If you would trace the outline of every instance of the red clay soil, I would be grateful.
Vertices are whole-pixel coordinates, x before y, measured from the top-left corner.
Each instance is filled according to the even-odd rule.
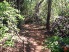
[[[21,38],[23,36],[27,39],[23,41],[25,42],[15,42],[15,46],[13,47],[2,48],[0,52],[52,52],[48,49],[43,49],[44,45],[43,43],[45,39],[45,33],[44,35],[45,30],[42,28],[46,28],[43,26],[36,25],[30,24],[27,24],[23,25],[21,32],[20,30],[20,34]]]

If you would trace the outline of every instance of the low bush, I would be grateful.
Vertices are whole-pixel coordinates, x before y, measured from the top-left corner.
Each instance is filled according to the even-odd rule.
[[[69,36],[69,18],[68,17],[60,16],[58,16],[60,17],[56,19],[52,25],[52,30],[55,36],[56,35],[63,36],[64,37],[65,36]]]
[[[64,52],[62,46],[66,45],[69,45],[69,37],[63,38],[62,38],[58,36],[53,36],[49,38],[45,41],[45,46],[46,44],[45,48],[47,48],[51,49],[52,52]],[[60,42],[61,42],[61,43],[60,44]],[[64,44],[65,45],[63,45],[63,44]]]
[[[23,16],[19,14],[21,13],[16,9],[15,9],[12,7],[11,7],[9,3],[5,1],[1,2],[0,3],[0,38],[3,38],[6,34],[7,36],[7,33],[9,38],[9,34],[15,34],[13,35],[18,34],[16,33],[20,30],[17,28],[18,23],[22,21],[23,20]],[[7,43],[7,42],[6,41],[6,43]]]

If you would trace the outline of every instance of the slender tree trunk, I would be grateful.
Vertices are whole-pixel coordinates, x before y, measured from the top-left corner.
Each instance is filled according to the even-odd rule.
[[[20,10],[20,0],[17,0],[17,9]]]
[[[48,0],[48,10],[47,19],[46,28],[48,32],[50,29],[50,23],[51,11],[52,0]]]
[[[34,18],[36,22],[38,22],[39,12],[39,8],[42,3],[44,0],[39,1],[41,2],[36,3],[35,9]]]
[[[36,15],[38,12],[39,14],[39,8],[42,3],[44,0],[42,0],[38,3],[36,3],[35,10]]]
[[[24,8],[25,10],[24,6],[21,6],[24,4],[24,0],[20,0],[20,11],[23,12]]]

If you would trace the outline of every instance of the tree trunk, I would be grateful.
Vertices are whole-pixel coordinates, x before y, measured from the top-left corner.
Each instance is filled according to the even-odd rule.
[[[20,11],[23,11],[25,9],[24,6],[21,6],[24,4],[24,0],[20,0]]]
[[[46,27],[47,31],[50,31],[50,23],[51,11],[52,0],[48,0],[48,9],[47,20]]]
[[[20,0],[17,0],[17,9],[20,10]]]
[[[42,0],[38,3],[36,3],[35,9],[35,13],[39,13],[39,6],[41,5],[44,0]]]
[[[5,0],[0,0],[0,2],[3,2]]]
[[[38,21],[39,13],[39,8],[42,3],[44,0],[42,0],[38,3],[36,3],[35,10],[35,12],[33,16],[35,21],[37,22]]]

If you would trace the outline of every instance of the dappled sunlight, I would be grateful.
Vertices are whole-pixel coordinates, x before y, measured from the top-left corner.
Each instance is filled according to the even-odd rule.
[[[9,49],[6,47],[5,49],[8,51],[9,50],[11,52],[14,50],[16,52],[23,52],[21,51],[28,52],[45,52],[50,50],[46,49],[43,49],[45,37],[46,37],[46,33],[45,35],[46,30],[44,29],[45,28],[39,25],[31,24],[26,24],[25,26],[25,23],[22,30],[20,30],[20,31],[17,37],[17,35],[16,35],[12,37],[12,40],[14,40],[15,44],[12,49],[12,47],[9,47]],[[32,25],[32,26],[31,27],[31,25]],[[42,28],[39,28],[40,27]],[[6,49],[6,48],[7,48],[8,49]]]
[[[24,25],[23,27],[25,26],[24,30],[20,30],[20,32],[19,33],[18,36],[16,35],[12,37],[12,40],[14,40],[15,43],[13,47],[6,47],[4,48],[5,50],[4,51],[6,50],[6,51],[8,51],[8,52],[13,52],[14,51],[14,52],[45,52],[46,51],[49,51],[45,49],[45,50],[43,50],[43,46],[45,45],[43,43],[45,38],[45,30],[44,29],[43,30],[39,30],[39,25],[37,26],[33,24],[28,24],[26,26]],[[30,27],[30,29],[25,29]],[[34,30],[35,27],[35,30]],[[31,25],[33,25],[31,26]],[[37,28],[37,29],[36,28]],[[31,30],[30,30],[31,29]],[[3,49],[2,50],[3,50]]]
[[[69,0],[0,0],[0,52],[69,52]]]
[[[27,26],[25,26],[25,25],[23,26],[24,29],[24,26],[25,26],[25,29],[23,31],[22,30],[20,31],[21,36],[24,36],[25,38],[27,38],[27,44],[30,44],[30,45],[25,45],[26,47],[25,49],[30,49],[29,51],[31,52],[41,52],[43,50],[42,48],[43,48],[43,43],[45,38],[45,30],[44,29],[43,30],[39,30],[39,25],[34,25],[34,24],[27,24]],[[30,46],[30,48],[27,48],[27,46],[29,47]],[[28,50],[25,50],[27,52]],[[29,26],[27,27],[27,26]],[[32,29],[30,30],[30,29]],[[32,25],[32,26],[31,25]],[[30,27],[30,28],[29,28]],[[28,28],[29,28],[29,29]],[[35,28],[35,29],[34,28]],[[23,35],[22,35],[23,34]]]

